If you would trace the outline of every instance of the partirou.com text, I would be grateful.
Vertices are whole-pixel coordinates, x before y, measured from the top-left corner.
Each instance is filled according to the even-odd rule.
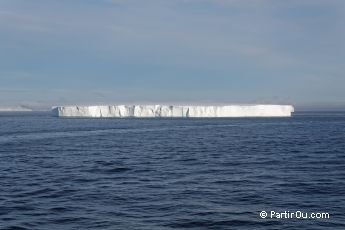
[[[269,218],[272,219],[329,219],[330,217],[329,213],[325,212],[311,212],[293,211],[295,212],[287,211],[280,212],[276,211],[261,211],[259,214],[259,216],[263,219]]]

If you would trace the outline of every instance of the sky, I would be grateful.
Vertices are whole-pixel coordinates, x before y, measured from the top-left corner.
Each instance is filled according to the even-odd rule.
[[[18,106],[47,107],[55,105],[91,104],[166,103],[194,104],[231,103],[273,103],[292,104],[299,108],[345,109],[345,1],[339,0],[144,0],[0,0],[0,106]]]

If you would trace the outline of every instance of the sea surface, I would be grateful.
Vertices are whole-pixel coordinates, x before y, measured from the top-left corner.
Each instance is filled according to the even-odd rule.
[[[71,119],[53,117],[48,113],[0,113],[0,229],[64,229],[124,229],[128,230],[187,229],[345,229],[345,112],[322,112],[296,113],[290,118],[242,118],[220,119]],[[325,219],[317,218],[270,218],[271,212],[328,213],[330,217]],[[268,217],[261,218],[259,213],[266,210]]]

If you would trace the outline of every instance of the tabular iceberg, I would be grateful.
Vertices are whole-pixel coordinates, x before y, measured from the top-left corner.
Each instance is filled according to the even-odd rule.
[[[292,105],[235,105],[213,106],[195,106],[149,105],[112,105],[108,106],[59,106],[52,109],[53,116],[64,117],[120,117],[140,117],[144,118],[155,117],[199,117],[203,118],[240,117],[290,117],[294,109]]]

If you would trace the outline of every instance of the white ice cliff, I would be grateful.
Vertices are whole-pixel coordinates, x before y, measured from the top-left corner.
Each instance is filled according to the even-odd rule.
[[[111,105],[109,106],[62,106],[54,107],[52,110],[54,116],[63,117],[202,117],[206,118],[221,117],[290,117],[294,109],[292,105],[236,105],[214,106],[178,106],[156,105],[134,105],[130,106],[124,105]]]

